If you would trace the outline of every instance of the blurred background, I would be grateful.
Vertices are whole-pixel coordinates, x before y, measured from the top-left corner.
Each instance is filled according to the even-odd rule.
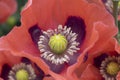
[[[20,21],[20,16],[21,18],[20,13],[23,7],[27,1],[28,0],[16,0],[17,2],[17,11],[4,22],[5,23],[0,24],[0,36],[6,35],[15,25],[20,26],[21,22]]]

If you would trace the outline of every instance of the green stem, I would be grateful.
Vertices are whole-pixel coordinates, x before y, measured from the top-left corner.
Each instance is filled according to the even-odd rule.
[[[118,2],[120,1],[116,0],[113,0],[113,14],[115,21],[116,26],[118,26]]]
[[[120,43],[120,34],[119,36],[120,31],[120,27],[118,27],[118,6],[119,0],[112,0],[113,2],[113,16],[115,20],[115,23],[118,28],[119,33],[116,35],[116,37],[119,43]]]

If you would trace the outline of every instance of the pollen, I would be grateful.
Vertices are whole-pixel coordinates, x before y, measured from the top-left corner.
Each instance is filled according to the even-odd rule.
[[[109,55],[109,57],[105,59],[102,63],[100,68],[100,72],[105,79],[106,80],[116,80],[116,76],[120,70],[120,58],[118,57],[112,56],[111,58]]]
[[[67,64],[70,60],[70,57],[68,56],[71,56],[77,52],[77,51],[81,49],[77,47],[80,43],[76,41],[78,35],[76,33],[72,32],[71,28],[69,26],[69,28],[66,26],[58,25],[58,28],[53,30],[42,31],[43,33],[43,35],[40,35],[40,37],[38,43],[38,47],[40,51],[42,54],[40,56],[45,59],[49,61],[54,64],[59,65],[57,64],[62,64],[66,62]]]

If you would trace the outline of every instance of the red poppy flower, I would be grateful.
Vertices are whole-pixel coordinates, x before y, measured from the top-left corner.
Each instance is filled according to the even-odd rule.
[[[116,39],[114,38],[113,38],[105,45],[107,46],[104,46],[103,50],[99,51],[93,50],[91,50],[87,53],[90,53],[88,55],[89,57],[87,61],[82,63],[75,71],[76,74],[79,79],[80,80],[88,80],[86,79],[93,80],[103,80],[103,78],[100,72],[100,67],[102,66],[100,66],[102,61],[104,61],[106,57],[111,56],[119,56],[120,51],[120,47]],[[116,80],[120,80],[120,76],[119,78],[120,73],[118,73],[116,77]]]
[[[22,18],[21,21],[22,23],[20,27],[15,27],[9,34],[4,37],[3,36],[0,40],[0,50],[6,50],[16,54],[16,55],[31,56],[33,57],[29,58],[34,61],[45,73],[50,74],[56,79],[59,80],[65,80],[64,76],[65,77],[70,80],[76,79],[76,77],[74,73],[73,73],[75,68],[76,69],[86,56],[87,51],[92,48],[93,49],[97,51],[98,51],[102,50],[106,43],[108,41],[117,33],[117,29],[115,26],[113,18],[105,9],[104,7],[97,5],[96,4],[96,3],[101,4],[100,1],[90,0],[87,1],[83,0],[74,0],[76,1],[70,0],[43,0],[45,1],[37,0],[29,0],[27,4],[21,14]],[[61,40],[59,42],[55,41],[56,37],[56,36],[60,38],[59,40]],[[67,26],[66,28],[60,25]],[[61,50],[63,51],[59,51],[58,48]],[[89,2],[91,1],[96,1],[94,2]],[[48,38],[49,40],[51,42],[48,42]],[[69,45],[67,44],[71,45],[73,46],[67,46]],[[52,38],[51,40],[51,36],[52,34]],[[65,48],[65,50],[61,49]],[[53,34],[55,33],[56,35]],[[45,43],[47,42],[48,44]],[[62,75],[57,75],[60,74]],[[62,48],[61,47],[62,44]]]
[[[17,4],[16,0],[0,0],[0,23],[4,22],[7,18],[15,12],[17,8]]]

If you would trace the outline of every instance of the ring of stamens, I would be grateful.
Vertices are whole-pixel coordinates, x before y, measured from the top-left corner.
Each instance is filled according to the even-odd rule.
[[[116,76],[117,74],[120,70],[120,58],[118,57],[114,57],[116,56],[110,57],[110,56],[107,58],[101,63],[100,72],[105,79],[106,80],[116,80]]]
[[[42,57],[57,65],[59,64],[63,64],[65,62],[69,62],[70,58],[69,59],[69,55],[72,55],[77,52],[80,48],[77,48],[77,47],[79,44],[80,43],[76,41],[77,37],[77,34],[72,32],[71,28],[67,28],[67,26],[64,26],[64,29],[62,25],[58,25],[58,28],[54,30],[51,30],[43,31],[43,35],[40,36],[38,43],[38,47],[41,53],[42,53],[41,56]],[[59,55],[53,52],[50,47],[49,44],[50,38],[56,34],[56,35],[60,35],[59,34],[65,37],[67,41],[67,46],[63,52],[62,50],[63,53]]]
[[[106,7],[112,14],[113,10],[113,4],[112,0],[107,0],[107,2],[105,4]]]
[[[11,68],[13,69],[9,72],[8,79],[9,80],[24,80],[22,79],[27,80],[35,80],[36,76],[34,70],[30,64],[20,63],[21,64],[16,64],[16,65]]]

